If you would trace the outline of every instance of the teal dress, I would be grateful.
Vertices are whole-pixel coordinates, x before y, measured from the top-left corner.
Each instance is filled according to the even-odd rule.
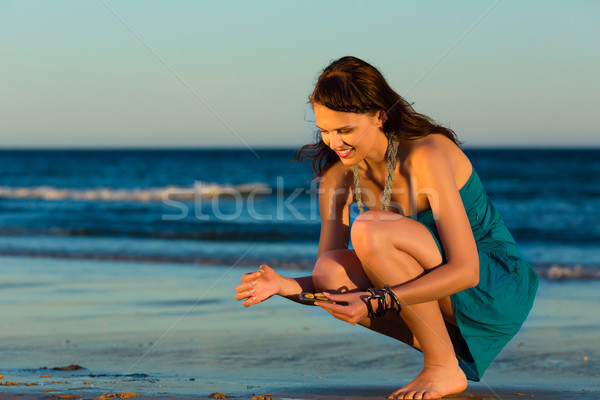
[[[469,380],[479,381],[490,363],[519,330],[530,312],[538,286],[538,275],[529,263],[524,260],[516,243],[485,191],[477,173],[473,170],[466,184],[459,191],[469,220],[478,250],[480,272],[478,285],[454,294],[450,296],[458,326],[467,347],[455,345],[460,366]],[[436,241],[444,263],[446,259],[431,209],[410,217],[426,226]]]

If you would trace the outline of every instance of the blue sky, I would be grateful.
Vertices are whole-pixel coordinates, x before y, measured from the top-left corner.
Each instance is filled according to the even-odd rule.
[[[347,1],[244,2],[75,0],[61,1],[0,0],[0,147],[265,147],[294,147],[313,140],[314,118],[306,100],[319,73],[330,61],[345,55],[359,56],[379,68],[394,89],[412,103],[415,109],[454,129],[466,146],[540,146],[547,147],[600,146],[599,110],[600,106],[600,23],[600,1],[383,1],[370,3]]]

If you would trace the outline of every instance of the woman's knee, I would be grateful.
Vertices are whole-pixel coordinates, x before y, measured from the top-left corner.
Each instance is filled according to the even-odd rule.
[[[342,291],[351,290],[365,285],[368,280],[365,276],[359,261],[352,250],[331,250],[322,254],[318,259],[314,267],[312,276],[314,284],[317,290]]]
[[[387,221],[397,221],[401,216],[388,212],[376,210],[370,210],[357,217],[353,223],[351,229],[351,239],[353,247],[360,257],[367,257],[371,254],[378,253],[385,244],[386,238],[385,230],[381,228],[381,224]]]
[[[378,210],[370,210],[358,216],[351,227],[351,240],[356,253],[363,262],[375,261],[384,254],[401,251],[413,257],[423,268],[427,270],[440,265],[442,261],[442,257],[435,240],[427,227],[415,220],[390,212]]]
[[[340,254],[341,250],[331,250],[324,253],[318,258],[313,270],[313,281],[317,290],[332,290],[344,280],[344,276],[347,275],[341,261],[342,255]]]

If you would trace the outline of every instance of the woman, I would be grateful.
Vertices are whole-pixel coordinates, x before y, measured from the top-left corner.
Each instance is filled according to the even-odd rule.
[[[436,398],[465,391],[468,380],[478,381],[492,360],[520,328],[531,308],[538,284],[537,274],[522,257],[516,243],[484,191],[478,176],[463,152],[453,131],[436,124],[429,118],[414,111],[408,103],[392,90],[376,68],[356,57],[342,57],[324,69],[310,98],[320,133],[315,144],[304,146],[298,153],[298,160],[309,151],[318,180],[321,233],[317,259],[312,276],[292,279],[280,275],[266,265],[242,277],[236,296],[247,308],[276,294],[300,302],[302,292],[324,292],[331,303],[319,301],[315,303],[338,319],[363,326],[406,343],[424,354],[424,368],[414,380],[391,394],[390,398],[407,399]],[[352,202],[357,202],[361,213],[351,225],[348,211]]]

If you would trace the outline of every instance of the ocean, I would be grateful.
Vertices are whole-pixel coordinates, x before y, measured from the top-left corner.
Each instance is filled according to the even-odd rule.
[[[212,150],[143,150],[1,151],[0,159],[0,305],[5,322],[0,331],[1,399],[77,398],[84,399],[137,395],[151,399],[207,399],[216,391],[235,399],[373,399],[382,398],[413,378],[421,367],[421,354],[391,338],[341,322],[317,307],[302,307],[278,296],[248,309],[233,297],[241,275],[264,261],[287,277],[307,276],[314,262],[319,238],[319,218],[310,162],[292,163],[295,150]],[[465,149],[490,196],[527,258],[545,279],[541,279],[535,303],[525,324],[494,361],[480,383],[471,383],[462,399],[581,398],[600,399],[597,375],[600,368],[598,285],[600,258],[599,252],[600,150]]]
[[[203,149],[195,150],[0,150],[0,254],[22,256],[169,262],[221,265],[257,265],[266,263],[274,267],[304,269],[312,267],[317,253],[320,225],[315,186],[309,161],[301,163],[293,161],[296,149],[254,149],[255,153],[245,149]],[[526,259],[543,275],[561,278],[600,279],[600,149],[485,149],[465,148],[464,152],[469,157],[493,203],[503,217]]]

